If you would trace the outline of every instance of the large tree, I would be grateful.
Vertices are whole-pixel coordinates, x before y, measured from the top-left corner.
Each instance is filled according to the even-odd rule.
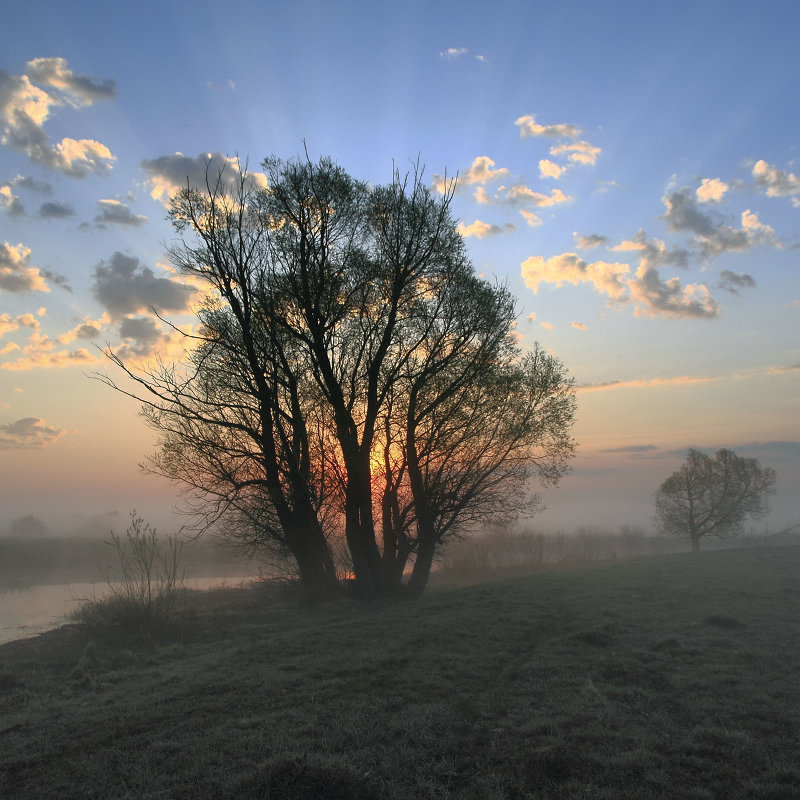
[[[275,542],[295,559],[303,584],[322,596],[337,591],[331,544],[343,535],[358,590],[368,596],[397,591],[408,564],[414,564],[409,586],[419,592],[426,584],[436,548],[447,538],[497,514],[518,511],[534,502],[529,479],[557,482],[575,448],[569,433],[574,415],[573,385],[559,361],[538,349],[525,357],[512,337],[515,315],[509,291],[476,277],[450,211],[454,183],[438,198],[424,185],[419,169],[376,188],[356,180],[328,159],[284,161],[273,158],[264,163],[269,189],[261,188],[247,176],[210,175],[205,188],[188,186],[173,198],[170,215],[181,237],[170,252],[174,265],[208,290],[185,362],[137,369],[108,354],[139,386],[145,417],[162,438],[149,467],[183,484],[206,522],[253,543]]]
[[[774,491],[776,474],[773,469],[761,466],[757,459],[737,456],[731,449],[721,449],[713,457],[695,449],[690,449],[684,464],[660,485],[655,498],[656,518],[659,530],[666,534],[689,538],[694,552],[699,551],[701,538],[710,537],[724,540],[740,535],[747,516],[757,516],[768,512],[767,496]]]

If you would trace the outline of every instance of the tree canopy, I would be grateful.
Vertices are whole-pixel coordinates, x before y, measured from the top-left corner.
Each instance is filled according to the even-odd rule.
[[[408,573],[407,587],[416,592],[424,589],[438,547],[482,522],[534,510],[538,500],[530,479],[553,485],[566,473],[575,445],[570,434],[575,408],[573,383],[560,361],[537,346],[525,354],[514,339],[515,309],[510,291],[477,277],[450,211],[454,182],[438,197],[424,184],[419,169],[376,187],[356,180],[329,159],[284,161],[272,157],[264,162],[269,188],[260,187],[247,173],[209,175],[205,189],[188,186],[173,197],[169,215],[179,236],[169,253],[176,269],[206,290],[195,332],[185,334],[188,354],[183,362],[134,367],[109,350],[107,354],[140,388],[126,391],[142,401],[145,419],[160,435],[158,450],[147,467],[179,483],[202,522],[253,545],[276,545],[292,556],[305,587],[321,597],[337,593],[339,584],[333,543],[343,540],[358,591],[367,596],[397,592]]]
[[[713,457],[694,449],[689,449],[685,464],[663,482],[657,492],[655,501],[656,517],[659,529],[666,534],[689,538],[695,552],[699,550],[701,539],[708,536],[722,540],[737,536],[742,532],[745,519],[749,516],[757,516],[768,512],[767,496],[774,491],[776,474],[773,469],[761,466],[757,459],[737,456],[731,449],[721,449]]]

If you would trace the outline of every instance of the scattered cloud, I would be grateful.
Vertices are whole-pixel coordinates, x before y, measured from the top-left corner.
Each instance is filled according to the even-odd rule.
[[[440,58],[447,60],[456,60],[465,56],[468,52],[468,48],[462,47],[457,48],[449,48],[439,53]]]
[[[36,192],[50,195],[54,192],[52,185],[44,181],[38,181],[30,176],[18,175],[8,183],[10,186],[28,191]]]
[[[75,139],[67,137],[53,144],[43,128],[53,107],[79,108],[89,106],[100,100],[113,98],[116,93],[114,81],[94,81],[88,77],[76,75],[68,69],[66,60],[59,58],[38,58],[27,63],[27,74],[16,76],[0,70],[0,140],[4,146],[25,152],[30,160],[47,168],[54,169],[72,177],[83,177],[91,173],[102,175],[110,171],[115,158],[106,146],[92,139]]]
[[[693,194],[686,188],[664,196],[663,201],[668,211],[663,215],[671,232],[688,232],[694,234],[694,240],[704,257],[711,258],[730,251],[744,251],[761,244],[780,246],[774,231],[771,227],[760,222],[756,214],[749,209],[742,213],[741,220],[742,228],[735,228],[727,224],[712,213],[700,209]]]
[[[763,160],[758,160],[753,167],[752,173],[757,185],[765,189],[768,197],[791,197],[793,205],[800,208],[800,176],[779,169]]]
[[[39,320],[31,313],[26,313],[13,317],[6,313],[0,314],[0,337],[8,333],[19,329],[23,327],[32,329],[38,331],[40,328]]]
[[[609,241],[608,237],[596,234],[586,235],[582,235],[575,231],[574,230],[573,236],[579,249],[594,249],[602,245],[606,245]]]
[[[567,283],[574,285],[587,284],[596,291],[607,296],[612,303],[634,302],[636,316],[658,316],[712,318],[719,314],[719,305],[704,284],[690,284],[684,287],[678,277],[664,282],[657,270],[649,265],[646,259],[642,259],[635,276],[630,276],[630,267],[627,263],[598,261],[589,263],[574,253],[566,253],[547,259],[540,257],[530,257],[521,263],[521,274],[527,286],[537,293],[542,282],[559,287]]]
[[[554,327],[551,323],[544,321],[540,323],[541,327],[546,330],[552,330],[555,328]]]
[[[487,156],[480,156],[475,158],[470,167],[465,171],[459,174],[457,180],[457,191],[472,185],[483,185],[489,182],[510,175],[509,170],[505,168],[495,168],[495,161]],[[434,188],[441,193],[445,192],[453,180],[445,176],[434,174],[433,179]]]
[[[572,322],[572,327],[578,330],[583,331],[587,330],[587,326],[585,324],[575,321]]]
[[[61,219],[74,216],[75,212],[71,205],[66,203],[52,202],[46,202],[41,205],[38,214],[41,217],[45,219]]]
[[[50,290],[38,268],[30,266],[30,258],[31,250],[20,243],[14,246],[6,242],[0,245],[0,291],[13,292],[37,291],[46,292]]]
[[[166,278],[158,278],[151,268],[141,265],[138,258],[115,252],[108,261],[102,261],[95,267],[93,275],[93,289],[95,297],[114,318],[133,314],[153,306],[160,311],[186,311],[194,290],[182,283]]]
[[[236,178],[241,174],[242,168],[237,157],[229,157],[219,152],[200,154],[196,157],[189,157],[178,152],[172,155],[167,155],[141,162],[140,167],[146,174],[152,198],[167,204],[173,194],[189,185],[200,188],[205,188],[207,177],[215,182],[218,176]],[[258,186],[267,187],[267,178],[263,173],[247,171],[249,178]]]
[[[87,317],[82,320],[73,328],[65,333],[58,336],[57,341],[61,344],[68,344],[77,339],[92,341],[99,339],[102,328],[108,325],[111,320],[110,315],[104,313],[99,319],[93,320]]]
[[[589,165],[596,165],[597,159],[601,152],[601,148],[593,145],[586,141],[581,141],[569,144],[564,144],[555,146],[550,149],[550,154],[556,157],[560,156],[565,157],[574,164]]]
[[[722,270],[720,274],[720,281],[718,284],[718,288],[725,290],[733,294],[739,294],[739,289],[746,288],[755,288],[756,283],[753,277],[746,273],[737,273],[727,270]]]
[[[540,177],[545,178],[559,179],[563,173],[567,170],[567,167],[559,164],[548,159],[543,159],[539,161]]]
[[[4,450],[13,449],[25,449],[42,448],[55,442],[65,433],[64,429],[48,426],[43,419],[36,417],[24,417],[10,423],[0,425],[0,449]]]
[[[627,297],[628,291],[623,277],[630,272],[630,267],[623,263],[609,263],[600,261],[588,263],[575,253],[564,253],[549,259],[538,256],[529,258],[522,262],[522,276],[527,286],[537,294],[542,283],[552,284],[559,287],[567,283],[577,285],[588,283],[596,290],[616,300],[621,300]]]
[[[690,255],[689,251],[680,247],[667,248],[665,242],[657,238],[649,238],[643,229],[639,229],[635,235],[629,240],[624,240],[619,244],[611,248],[611,252],[624,252],[629,251],[638,253],[640,259],[639,268],[652,268],[665,265],[684,267],[688,266]]]
[[[526,115],[516,119],[515,124],[520,127],[520,138],[535,137],[562,138],[575,138],[582,132],[580,128],[572,124],[566,123],[543,125],[537,123],[534,115]]]
[[[457,228],[459,233],[464,237],[475,237],[480,239],[505,233],[513,232],[517,228],[511,222],[501,226],[484,222],[477,219],[469,225],[459,222]]]
[[[800,371],[800,363],[796,363],[798,364],[793,364],[780,366],[776,365],[770,368],[769,372],[775,374],[779,374],[791,372]]]
[[[702,203],[719,202],[727,191],[730,189],[730,185],[716,178],[712,179],[707,178],[703,178],[700,187],[697,188],[696,193],[697,200]]]
[[[475,191],[474,198],[479,204],[490,205],[503,205],[515,207],[532,207],[536,208],[549,207],[564,203],[569,202],[572,198],[559,189],[554,189],[548,194],[538,193],[522,183],[518,183],[509,187],[501,186],[491,197],[481,185]]]
[[[13,193],[9,182],[5,184],[0,184],[0,209],[4,210],[9,216],[16,217],[25,215],[25,209],[18,196]]]
[[[632,444],[624,447],[610,447],[600,451],[602,453],[629,453],[632,455],[642,455],[645,453],[652,453],[660,449],[653,444]]]
[[[114,199],[101,199],[97,201],[98,211],[94,219],[95,227],[105,228],[109,225],[120,225],[132,227],[138,227],[148,221],[147,217],[143,215],[134,214],[128,206],[121,202]]]
[[[236,86],[233,80],[228,78],[221,82],[215,81],[208,81],[206,84],[207,87],[216,91],[221,91],[225,90],[236,91]]]
[[[542,219],[538,215],[533,212],[522,209],[521,208],[520,213],[530,227],[539,227],[542,223]]]
[[[20,351],[20,357],[15,361],[8,361],[0,365],[0,369],[11,371],[23,371],[38,368],[62,368],[71,366],[97,363],[99,359],[83,347],[76,350],[56,350],[56,344],[50,338],[35,331],[31,336],[29,341]]]

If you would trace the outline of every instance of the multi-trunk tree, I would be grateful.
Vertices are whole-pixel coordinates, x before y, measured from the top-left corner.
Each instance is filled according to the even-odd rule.
[[[148,423],[160,434],[160,444],[148,467],[182,484],[204,522],[253,544],[275,543],[291,555],[306,588],[320,597],[336,594],[339,586],[332,550],[334,541],[344,541],[358,591],[366,597],[397,592],[410,568],[407,588],[417,593],[425,587],[438,546],[484,520],[510,516],[536,503],[531,478],[554,483],[565,473],[575,446],[570,434],[575,404],[572,384],[559,360],[537,348],[525,356],[512,337],[515,314],[510,292],[476,277],[450,211],[454,183],[438,198],[423,184],[419,170],[375,188],[355,180],[330,160],[285,162],[272,158],[264,163],[269,188],[261,188],[245,174],[210,176],[205,188],[187,186],[173,198],[170,214],[180,238],[170,252],[174,266],[206,289],[197,330],[187,335],[187,360],[138,370],[108,354],[139,385],[138,396]]]

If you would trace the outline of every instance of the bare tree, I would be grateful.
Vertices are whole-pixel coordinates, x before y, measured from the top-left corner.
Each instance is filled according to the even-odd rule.
[[[731,449],[721,449],[713,457],[691,448],[684,465],[663,482],[657,492],[655,502],[657,523],[662,533],[689,538],[694,552],[699,551],[701,538],[711,537],[723,540],[737,536],[742,532],[744,520],[749,516],[760,516],[768,511],[767,495],[775,491],[776,474],[773,469],[761,466],[757,459],[737,456]]]
[[[436,548],[448,537],[500,512],[524,509],[529,477],[555,482],[564,473],[575,446],[569,435],[574,413],[573,387],[558,361],[537,349],[525,357],[511,337],[515,315],[511,294],[476,277],[450,211],[454,183],[438,198],[424,185],[420,169],[376,188],[357,181],[328,159],[284,162],[273,158],[264,163],[270,188],[261,190],[244,173],[234,182],[220,173],[202,191],[188,186],[173,199],[170,216],[182,238],[170,251],[174,265],[208,289],[185,363],[136,370],[109,351],[108,356],[138,384],[146,419],[161,436],[159,450],[148,467],[181,483],[207,524],[228,525],[229,535],[285,548],[297,562],[303,582],[323,597],[337,591],[331,544],[338,531],[343,535],[358,589],[365,597],[398,591],[407,563],[415,563],[409,587],[419,592],[426,583]]]

